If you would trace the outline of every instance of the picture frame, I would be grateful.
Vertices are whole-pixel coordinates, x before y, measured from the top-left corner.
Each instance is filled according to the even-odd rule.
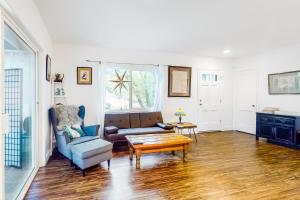
[[[288,71],[290,72],[276,73],[272,74],[268,74],[268,91],[269,95],[286,95],[290,94],[291,95],[295,95],[300,94],[300,71]]]
[[[92,85],[92,67],[77,67],[77,84],[80,85]]]
[[[192,69],[191,67],[177,66],[169,66],[168,69],[168,97],[191,97],[191,83],[192,73]]]
[[[47,53],[46,58],[46,81],[50,82],[51,78],[51,58]]]

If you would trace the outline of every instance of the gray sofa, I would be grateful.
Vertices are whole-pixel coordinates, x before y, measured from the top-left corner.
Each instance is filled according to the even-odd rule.
[[[123,145],[128,143],[125,137],[127,135],[153,134],[162,133],[174,133],[173,126],[163,123],[163,120],[161,112],[147,112],[143,113],[121,113],[105,114],[104,125],[104,137],[108,140],[112,142],[116,145]]]

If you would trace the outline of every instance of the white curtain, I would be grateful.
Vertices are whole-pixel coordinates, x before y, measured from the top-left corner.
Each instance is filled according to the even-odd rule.
[[[105,106],[104,108],[105,102],[105,75],[106,67],[107,67],[105,63],[102,63],[98,65],[98,80],[97,84],[98,90],[97,106],[98,104],[97,113],[97,120],[100,125],[100,129],[99,131],[100,137],[103,137],[103,131],[105,111]]]
[[[154,111],[162,111],[164,103],[165,95],[165,72],[166,66],[164,65],[160,65],[158,66],[157,75],[157,85],[155,101]]]

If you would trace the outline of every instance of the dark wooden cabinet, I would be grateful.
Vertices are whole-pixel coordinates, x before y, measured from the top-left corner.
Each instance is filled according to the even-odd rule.
[[[256,138],[258,141],[259,137],[266,138],[271,142],[284,145],[287,146],[299,148],[300,146],[300,116],[286,115],[280,114],[258,113],[256,115]]]

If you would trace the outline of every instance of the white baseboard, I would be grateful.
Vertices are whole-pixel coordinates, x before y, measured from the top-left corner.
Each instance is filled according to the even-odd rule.
[[[44,160],[42,164],[41,162],[41,166],[46,166],[52,154],[52,152],[49,148],[45,156],[45,160]]]
[[[23,200],[27,193],[27,192],[29,189],[39,169],[39,167],[36,167],[33,171],[28,179],[19,195],[18,194],[17,200]]]

